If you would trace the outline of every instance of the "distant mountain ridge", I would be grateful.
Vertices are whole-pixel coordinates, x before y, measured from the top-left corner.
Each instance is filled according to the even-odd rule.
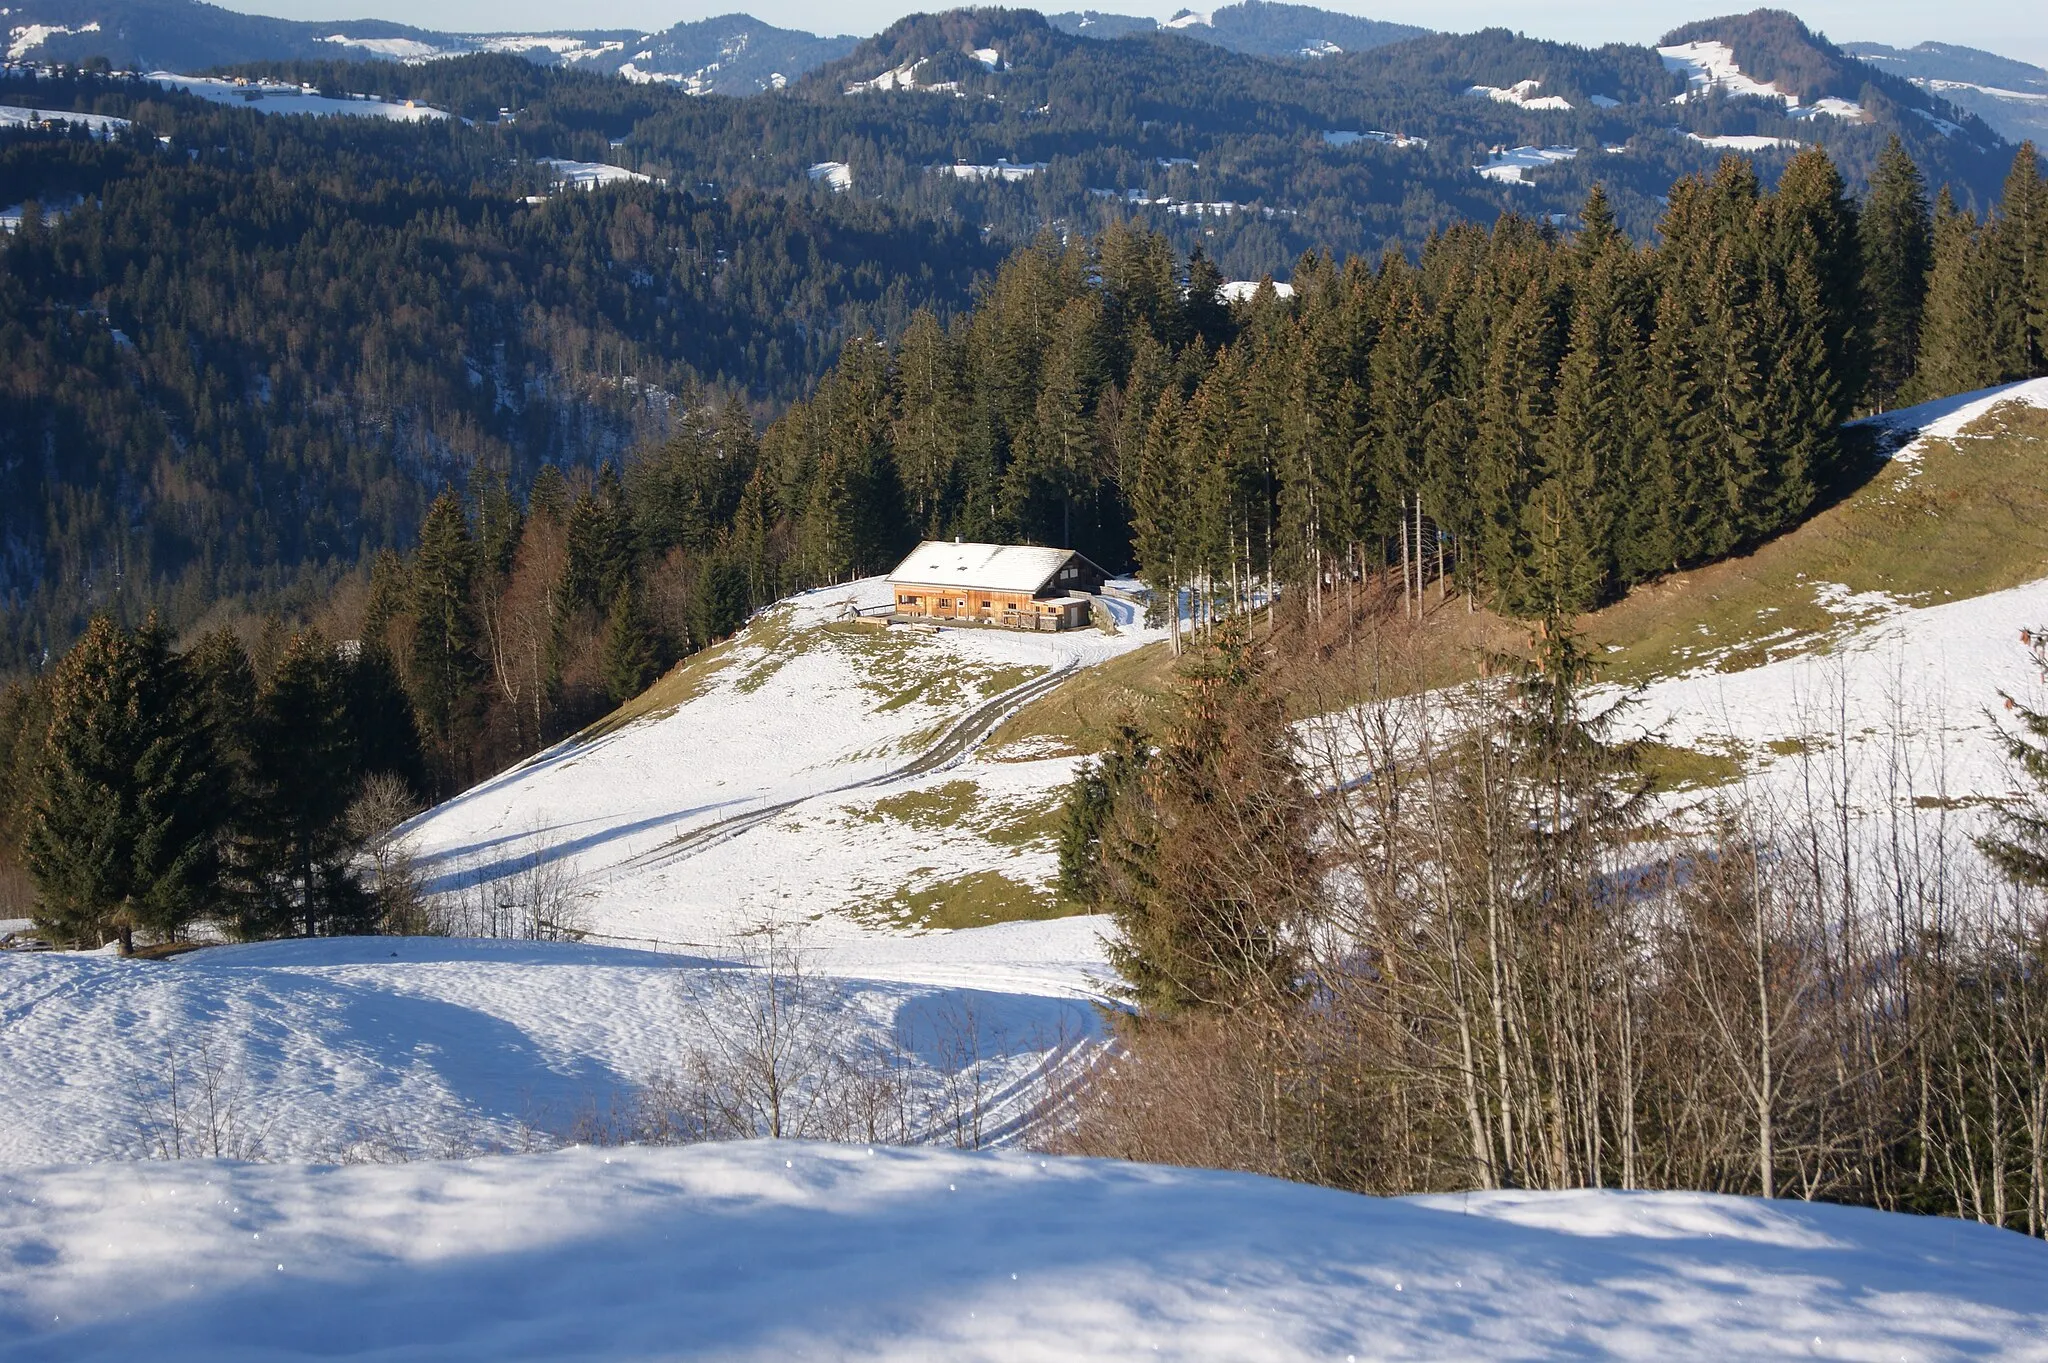
[[[636,81],[674,83],[694,93],[748,94],[775,88],[853,50],[856,39],[781,29],[740,12],[681,23],[655,34],[633,29],[449,33],[378,20],[296,21],[244,14],[195,0],[32,0],[10,5],[3,20],[8,62],[79,63],[101,56],[117,67],[192,72],[218,66],[281,60],[383,59],[414,63],[485,52],[509,53],[542,64],[602,71]]]
[[[1427,34],[1433,30],[1268,0],[1246,0],[1206,13],[1183,9],[1165,22],[1146,17],[1086,11],[1049,14],[1046,20],[1056,29],[1082,38],[1111,39],[1142,33],[1171,32],[1245,54],[1274,57],[1323,57],[1367,50]]]
[[[1969,47],[1927,41],[1907,50],[1867,41],[1842,44],[1844,51],[1889,73],[1898,75],[1980,117],[2009,141],[2048,141],[2048,69]]]

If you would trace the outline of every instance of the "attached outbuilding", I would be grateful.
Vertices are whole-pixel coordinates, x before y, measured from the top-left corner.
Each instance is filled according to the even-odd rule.
[[[893,597],[892,620],[909,623],[935,622],[973,623],[1029,630],[1055,631],[1086,626],[1091,620],[1095,594],[1103,587],[1107,574],[1084,556],[1072,550],[1022,545],[928,541],[919,545],[888,577]]]

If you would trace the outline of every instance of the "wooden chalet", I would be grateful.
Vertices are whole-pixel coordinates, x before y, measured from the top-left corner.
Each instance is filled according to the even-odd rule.
[[[981,624],[1028,630],[1056,631],[1086,626],[1092,621],[1093,594],[1100,591],[1107,577],[1104,571],[1076,551],[1035,546],[929,541],[920,544],[888,577],[893,596],[892,620],[904,623],[948,622]]]

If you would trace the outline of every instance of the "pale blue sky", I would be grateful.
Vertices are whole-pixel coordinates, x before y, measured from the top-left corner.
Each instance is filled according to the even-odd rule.
[[[459,0],[236,0],[228,7],[292,18],[378,17],[450,31],[502,31],[517,28],[579,29],[638,26],[651,32],[683,20],[740,10],[777,25],[819,32],[873,33],[904,13],[945,8],[945,2],[900,4],[887,0],[726,0],[716,4],[678,5],[667,0]],[[1539,6],[1509,5],[1493,0],[1375,0],[1369,5],[1324,1],[1323,7],[1456,32],[1497,25],[1521,30],[1532,36],[1591,44],[1612,41],[1646,42],[1685,21],[1752,8],[1762,0],[1564,0]],[[1866,40],[1908,46],[1924,40],[1961,43],[2048,66],[2048,4],[2040,0],[1948,0],[1938,7],[1909,0],[1812,0],[1790,6],[1811,26],[1837,41]],[[1177,4],[1121,4],[1113,0],[1052,0],[1050,8],[1170,15]]]

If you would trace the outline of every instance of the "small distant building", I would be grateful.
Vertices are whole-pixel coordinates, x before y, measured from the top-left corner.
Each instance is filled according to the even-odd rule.
[[[1020,545],[928,541],[917,546],[888,577],[893,597],[892,621],[915,623],[937,621],[984,624],[1027,630],[1055,631],[1086,626],[1092,621],[1093,595],[1102,589],[1107,574],[1088,559],[1073,550]]]

